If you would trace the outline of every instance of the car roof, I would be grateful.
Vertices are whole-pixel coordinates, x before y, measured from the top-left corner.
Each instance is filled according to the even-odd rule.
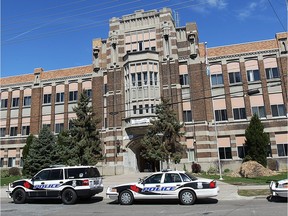
[[[74,166],[59,165],[52,165],[49,167],[41,170],[53,169],[66,168],[64,169],[79,168],[98,168],[96,167],[91,165],[89,166],[90,165],[80,166],[82,165]]]
[[[153,173],[153,174],[157,174],[170,173],[185,173],[185,171],[171,170],[164,170],[157,172]]]

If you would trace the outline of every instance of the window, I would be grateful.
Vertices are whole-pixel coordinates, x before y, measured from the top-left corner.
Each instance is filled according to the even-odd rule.
[[[17,136],[17,133],[18,127],[11,127],[10,130],[10,136]]]
[[[24,161],[22,157],[20,159],[20,167],[23,167],[24,163]]]
[[[230,84],[237,83],[241,83],[242,81],[240,72],[233,72],[229,73],[229,80]]]
[[[259,118],[265,118],[266,116],[265,107],[264,106],[260,106],[258,107],[252,107],[252,113],[258,115]]]
[[[288,144],[277,144],[278,157],[279,156],[288,156],[287,148]]]
[[[48,178],[48,180],[63,180],[63,169],[52,169],[50,172],[50,174]]]
[[[137,114],[137,110],[136,105],[133,105],[133,114]]]
[[[160,183],[161,182],[162,174],[155,174],[149,177],[145,180],[145,184],[151,184]]]
[[[247,76],[248,82],[256,81],[260,80],[260,75],[259,70],[248,70],[247,72]]]
[[[143,114],[143,106],[141,105],[139,105],[139,114]]]
[[[49,124],[44,124],[43,123],[42,128],[47,127],[50,129],[51,125]]]
[[[137,73],[137,76],[138,86],[142,86],[142,80],[141,73]]]
[[[106,84],[104,84],[104,93],[105,95],[108,91],[108,85]]]
[[[146,113],[149,113],[149,105],[147,104],[145,104],[145,107]]]
[[[50,172],[50,170],[44,170],[42,171],[35,176],[34,177],[35,180],[48,180]]]
[[[180,85],[189,85],[189,79],[188,74],[182,74],[184,75],[180,75]]]
[[[245,119],[246,119],[246,112],[245,108],[236,108],[234,109],[233,110],[234,120]]]
[[[15,167],[16,163],[16,158],[14,157],[9,157],[8,160],[8,167]]]
[[[135,74],[131,74],[132,86],[136,86],[136,79]]]
[[[11,106],[14,107],[18,107],[19,105],[19,98],[12,98],[12,102]]]
[[[154,105],[152,103],[151,108],[151,113],[154,113]]]
[[[1,99],[1,108],[7,108],[8,106],[8,99]]]
[[[265,69],[266,73],[266,78],[268,79],[279,78],[279,75],[278,68],[267,68]]]
[[[211,76],[212,86],[219,85],[223,85],[223,75],[221,74],[214,74],[212,75]]]
[[[182,182],[181,178],[180,178],[179,174],[175,173],[167,173],[165,174],[164,183],[171,183],[178,182]]]
[[[29,135],[30,133],[30,126],[22,126],[22,135]]]
[[[59,133],[63,131],[64,129],[64,123],[58,123],[56,124],[55,125],[55,133]]]
[[[60,93],[56,93],[56,101],[54,102],[59,103],[64,102],[64,92],[58,92]]]
[[[280,105],[271,105],[272,112],[272,116],[274,117],[281,116],[285,116],[285,108],[283,104],[278,104]]]
[[[149,72],[150,76],[150,85],[153,85],[153,72]]]
[[[46,104],[50,104],[51,102],[51,94],[44,94],[43,103]]]
[[[215,113],[216,121],[223,121],[228,120],[227,114],[227,110],[226,109],[224,110],[215,110]]]
[[[232,156],[231,147],[220,147],[219,150],[220,159],[232,159]]]
[[[148,76],[147,72],[143,72],[144,84],[144,85],[148,85]]]
[[[30,106],[31,104],[31,96],[25,96],[23,102],[23,106]]]
[[[6,133],[6,128],[0,128],[0,137],[5,137]]]
[[[158,73],[156,72],[154,72],[154,85],[157,85],[158,80],[157,82],[158,78]]]
[[[92,90],[91,89],[87,89],[86,91],[86,95],[91,99],[92,97]]]
[[[186,122],[192,122],[192,114],[191,110],[185,110],[187,111],[183,111],[183,121]]]
[[[69,92],[69,101],[77,101],[78,97],[78,91],[73,91]]]
[[[237,147],[238,155],[239,158],[244,158],[246,155],[246,148],[243,144],[243,146],[239,146]]]
[[[188,161],[191,162],[195,161],[195,158],[194,149],[187,149]]]
[[[3,167],[4,163],[4,158],[1,158],[0,163],[0,167]]]

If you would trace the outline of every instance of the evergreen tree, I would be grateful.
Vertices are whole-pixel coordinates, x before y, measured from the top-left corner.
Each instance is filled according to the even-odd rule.
[[[25,173],[26,176],[32,176],[42,169],[58,163],[59,163],[59,158],[57,152],[56,144],[55,141],[55,137],[48,127],[44,126],[40,131],[39,136],[34,138],[30,146],[27,156],[24,161]]]
[[[269,136],[268,134],[264,132],[264,126],[261,122],[259,118],[256,114],[254,114],[250,121],[249,125],[245,131],[245,139],[246,137],[245,143],[245,147],[247,152],[246,156],[250,157],[252,160],[256,161],[261,164],[265,167],[267,166],[267,151],[270,140],[269,141]]]
[[[169,168],[169,161],[171,160],[176,163],[180,162],[184,150],[183,147],[179,141],[182,135],[181,129],[184,125],[179,122],[168,100],[162,98],[162,103],[156,106],[156,120],[152,121],[152,125],[149,126],[148,131],[145,135],[141,142],[142,149],[140,153],[142,157],[151,161],[167,161],[167,168]]]
[[[100,123],[100,119],[98,119],[93,111],[92,107],[89,103],[89,98],[87,94],[86,90],[83,90],[78,101],[77,106],[72,109],[76,114],[77,118],[71,120],[70,122],[71,126],[69,139],[65,141],[61,141],[66,143],[65,146],[68,147],[68,152],[69,158],[66,158],[66,162],[71,165],[95,165],[102,157],[101,142],[99,137],[99,133],[96,125]]]
[[[33,141],[34,137],[31,133],[28,137],[27,137],[25,146],[23,147],[22,156],[23,161],[25,161],[28,155],[30,147]],[[28,166],[24,163],[22,171],[23,175],[26,175],[27,171],[27,169],[29,169],[29,167],[26,167]]]

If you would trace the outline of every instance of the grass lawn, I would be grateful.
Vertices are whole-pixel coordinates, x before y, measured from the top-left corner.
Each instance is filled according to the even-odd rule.
[[[7,188],[9,183],[22,178],[22,176],[10,176],[8,177],[4,177],[2,178],[1,176],[1,186],[7,186]]]
[[[223,174],[222,176],[223,180],[220,181],[222,181],[229,184],[238,185],[263,185],[268,184],[273,180],[275,181],[285,179],[287,178],[287,174],[286,172],[282,172],[277,175],[273,176],[266,176],[254,178],[249,178],[235,177],[231,177],[227,175]],[[204,178],[214,179],[219,180],[219,175],[211,175],[202,173],[200,174],[193,174],[193,175]]]

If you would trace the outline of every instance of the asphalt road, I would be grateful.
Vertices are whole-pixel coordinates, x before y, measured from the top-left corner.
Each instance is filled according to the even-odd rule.
[[[254,216],[269,216],[273,215],[282,216],[287,216],[287,199],[278,199],[271,202],[264,198],[261,198],[249,200],[243,200],[219,201],[216,199],[208,199],[196,201],[195,205],[187,206],[179,205],[177,201],[160,201],[138,202],[130,206],[122,206],[108,199],[100,197],[96,197],[89,201],[81,201],[74,205],[64,205],[60,202],[56,200],[40,200],[18,205],[14,204],[11,199],[5,198],[1,198],[1,216],[81,216],[88,216],[92,215],[103,216],[172,216],[176,215],[187,216],[201,216],[205,215],[212,216],[241,216],[245,215]]]

